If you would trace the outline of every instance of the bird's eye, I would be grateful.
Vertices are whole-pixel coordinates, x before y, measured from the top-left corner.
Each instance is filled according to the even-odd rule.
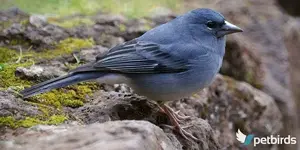
[[[209,29],[212,29],[217,27],[217,23],[212,21],[208,21],[206,24]]]

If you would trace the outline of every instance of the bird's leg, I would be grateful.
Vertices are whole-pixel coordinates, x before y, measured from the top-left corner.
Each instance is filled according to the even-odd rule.
[[[177,131],[182,136],[186,139],[189,140],[190,138],[194,140],[198,141],[198,138],[194,137],[191,133],[189,133],[186,131],[184,129],[179,123],[178,114],[172,109],[168,106],[165,104],[163,104],[161,108],[161,106],[159,106],[160,111],[164,112],[169,118],[173,126],[174,127],[170,127],[173,129]]]
[[[190,116],[186,116],[178,114],[180,113],[180,110],[176,111],[176,112],[170,107],[166,104],[162,104],[165,105],[162,107],[165,107],[169,110],[174,113],[174,115],[177,119],[178,120],[180,121],[185,120],[190,118]]]
[[[172,112],[177,121],[181,123],[183,121],[190,118],[190,116],[186,116],[178,114],[180,113],[180,110],[176,111],[176,112],[170,107],[166,104],[163,104],[163,107],[167,107],[165,108]],[[165,110],[161,107],[160,106],[160,105],[156,103],[158,105],[159,109],[159,111],[166,114]]]

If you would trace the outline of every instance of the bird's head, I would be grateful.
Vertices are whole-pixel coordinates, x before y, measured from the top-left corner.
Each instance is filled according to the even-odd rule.
[[[197,28],[193,30],[195,31],[198,30],[198,33],[200,28],[201,32],[212,34],[212,35],[217,37],[218,38],[224,37],[226,35],[238,32],[242,32],[243,30],[235,25],[231,24],[230,22],[226,21],[223,15],[213,10],[205,8],[201,8],[203,9],[197,9],[193,10],[186,14],[188,21],[194,27],[196,27]]]

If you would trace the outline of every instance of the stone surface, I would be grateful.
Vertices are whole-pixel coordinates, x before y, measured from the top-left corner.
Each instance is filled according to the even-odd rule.
[[[300,86],[300,78],[299,80],[300,72],[300,67],[299,69],[300,62],[300,58],[299,60],[300,54],[299,48],[300,46],[300,30],[299,25],[300,27],[300,23],[299,19],[293,19],[289,21],[288,20],[285,31],[285,43],[288,49],[289,53],[289,57],[291,77],[291,87],[295,101],[296,105],[293,107],[296,107],[297,112],[298,116],[297,115],[298,121],[298,128],[297,126],[298,132],[298,139],[300,139],[300,108],[300,90],[299,92]]]
[[[174,149],[200,150],[229,149],[245,149],[235,138],[235,133],[239,128],[244,133],[249,133],[262,136],[280,133],[284,123],[292,119],[286,116],[290,114],[290,104],[289,84],[287,64],[287,52],[283,43],[281,26],[287,17],[281,13],[272,1],[264,2],[252,0],[243,1],[227,0],[216,4],[229,21],[242,27],[246,31],[239,35],[232,35],[228,38],[226,55],[221,72],[233,78],[218,75],[214,83],[207,89],[200,91],[193,96],[179,101],[170,102],[169,105],[183,114],[191,116],[191,118],[183,122],[183,126],[189,126],[186,130],[199,138],[199,142],[185,140],[177,133],[161,124],[171,125],[165,114],[159,112],[157,106],[146,98],[133,94],[131,89],[125,85],[103,85],[103,90],[95,92],[94,96],[86,98],[84,106],[77,108],[64,107],[62,111],[70,116],[69,120],[75,120],[87,126],[82,127],[78,124],[62,126],[45,126],[33,129],[24,134],[24,130],[2,131],[10,133],[5,139],[12,141],[14,139],[19,142],[11,142],[6,145],[10,149],[30,148],[41,149],[47,146],[51,149],[90,149],[100,146],[105,142],[110,146],[117,146],[122,145],[124,149],[127,144],[132,142],[139,143],[125,148],[139,149],[152,148],[161,149],[165,147],[159,141],[165,141],[165,145]],[[101,13],[94,16],[95,24],[65,29],[48,23],[39,18],[24,23],[14,22],[0,32],[1,45],[8,45],[13,40],[25,40],[33,45],[32,50],[38,51],[50,46],[54,43],[69,37],[84,38],[93,38],[98,46],[88,49],[84,49],[67,56],[36,62],[36,66],[17,69],[16,75],[24,79],[36,81],[41,81],[64,74],[68,69],[65,64],[82,62],[86,63],[94,60],[95,55],[104,53],[112,46],[137,37],[156,25],[164,23],[175,17],[171,14],[165,16],[161,14],[147,18],[135,19],[128,19],[122,16],[115,16]],[[11,108],[16,108],[13,112],[35,115],[36,107],[26,105],[19,107],[19,103],[13,95],[8,96],[4,94],[1,107],[11,103]],[[8,20],[22,13],[12,13],[12,15],[4,15],[0,19]],[[255,149],[278,149],[277,144],[270,147],[256,147]],[[117,121],[120,120],[144,120],[149,122],[139,121]],[[275,101],[284,103],[278,106]],[[246,149],[254,149],[249,145]],[[157,126],[162,127],[163,133]],[[0,112],[7,111],[1,108]],[[261,88],[263,92],[255,88]],[[121,132],[110,132],[115,130]],[[116,149],[120,147],[111,147]],[[281,115],[282,111],[285,116]]]
[[[36,105],[32,104],[14,96],[14,93],[7,91],[0,91],[0,119],[1,117],[0,124],[0,140],[10,139],[18,134],[24,132],[24,128],[15,129],[11,129],[5,126],[2,125],[7,121],[10,122],[11,126],[17,126],[15,123],[8,119],[8,117],[14,118],[14,120],[22,120],[26,118],[27,117],[33,117],[38,116],[42,114],[41,110]],[[5,118],[7,119],[2,119]]]
[[[300,10],[299,12],[300,6],[300,2],[296,0],[277,0],[280,6],[283,7],[286,12],[294,16],[300,16]]]
[[[17,138],[12,141],[2,144],[6,150],[42,150],[54,150],[77,149],[92,150],[96,149],[115,150],[181,150],[181,147],[176,147],[164,133],[161,129],[152,124],[148,122],[142,121],[112,121],[101,124],[94,124],[86,126],[80,127],[39,127],[34,129],[30,129],[23,135],[19,136],[24,138]],[[176,145],[179,146],[180,144]]]
[[[236,45],[234,53],[238,56],[248,55],[251,58],[243,61],[250,64],[240,63],[239,69],[247,68],[248,70],[244,72],[245,74],[249,73],[253,80],[260,80],[261,88],[272,96],[281,101],[289,101],[290,95],[288,88],[289,86],[288,57],[288,53],[284,43],[284,32],[282,27],[288,19],[288,16],[284,15],[276,5],[274,1],[262,1],[248,0],[247,2],[240,0],[231,0],[227,1],[220,1],[217,7],[227,19],[243,28],[244,33],[231,36],[228,41],[229,45],[228,46],[229,50],[227,55],[235,55],[231,53],[232,43]],[[236,57],[233,59],[226,60],[226,56],[224,60],[235,64],[246,57]],[[237,77],[237,79],[253,83],[248,79],[250,75],[244,75],[244,79]],[[263,74],[260,76],[254,76],[257,74]],[[235,77],[232,73],[228,75]],[[234,7],[234,9],[229,9],[229,7]],[[231,66],[227,67],[231,69]],[[253,70],[253,66],[256,66]]]
[[[78,57],[80,61],[85,62],[90,62],[95,61],[95,56],[100,55],[104,55],[104,52],[105,54],[108,50],[108,48],[100,46],[96,46],[91,49],[84,49],[79,52]]]
[[[61,68],[54,66],[56,65],[48,66],[44,66],[46,65],[41,66],[37,65],[33,65],[29,67],[31,68],[18,67],[16,70],[16,76],[29,80],[35,80],[37,79],[41,81],[45,81],[45,80],[60,76],[66,74],[66,71],[61,69]]]
[[[236,78],[245,81],[254,85],[274,98],[283,115],[284,126],[280,134],[283,136],[291,135],[296,136],[297,124],[297,115],[295,105],[295,101],[292,96],[290,88],[290,72],[288,51],[285,44],[285,29],[292,18],[285,14],[278,6],[275,0],[264,1],[250,0],[245,1],[243,0],[230,0],[226,1],[220,1],[216,7],[219,10],[225,15],[227,19],[233,22],[243,28],[244,32],[245,33],[232,36],[229,39],[228,43],[233,43],[240,46],[236,48],[237,55],[242,56],[255,56],[247,58],[242,65],[238,67],[242,70],[247,67],[246,75],[244,75],[245,79]],[[240,60],[245,58],[240,56],[239,59],[229,59],[225,60],[232,63],[228,64],[235,64],[238,62],[244,62]],[[253,62],[258,62],[255,68],[251,68]],[[285,147],[285,149],[294,149],[296,148],[289,147]],[[253,75],[252,76],[250,82],[248,75]],[[225,55],[234,55],[229,53],[228,53]],[[252,58],[251,62],[248,58]],[[231,76],[235,78],[237,76]],[[287,146],[291,145],[283,145]]]
[[[94,95],[94,97],[89,103],[82,107],[76,110],[73,114],[77,118],[85,123],[85,124],[100,123],[106,122],[112,120],[146,120],[153,123],[157,125],[170,124],[168,120],[165,115],[159,112],[155,104],[154,104],[143,97],[128,93],[117,92],[111,91],[107,92],[103,91]],[[185,121],[184,125],[191,126],[188,130],[190,132],[195,136],[199,138],[201,142],[188,141],[182,138],[179,134],[173,133],[174,132],[166,127],[165,131],[173,141],[179,140],[182,145],[183,149],[219,149],[219,145],[215,137],[212,129],[209,124],[205,121],[201,119],[193,117],[192,119]]]
[[[13,93],[6,91],[0,91],[0,117],[3,117],[12,116],[17,119],[24,119],[25,116],[36,116],[40,114],[40,109],[39,111],[38,107],[17,97],[13,95]]]
[[[274,134],[278,134],[282,128],[282,116],[273,98],[266,94],[254,88],[250,85],[246,83],[236,81],[230,78],[219,75],[211,86],[207,89],[198,93],[192,97],[178,101],[170,102],[169,105],[184,114],[193,117],[189,120],[186,120],[183,125],[186,126],[192,125],[187,130],[203,140],[208,138],[203,136],[203,124],[200,118],[207,120],[214,130],[212,138],[217,138],[220,143],[221,147],[226,147],[230,149],[238,149],[242,147],[235,138],[235,133],[239,128],[245,133],[250,133],[259,136]],[[159,112],[157,106],[152,102],[143,97],[132,94],[130,90],[126,90],[126,85],[114,89],[125,89],[123,90],[114,90],[100,91],[91,98],[88,103],[73,112],[75,116],[86,124],[96,123],[97,122],[101,123],[112,120],[147,120],[157,125],[166,124],[170,124],[165,115]],[[206,142],[201,142],[209,146],[202,144],[186,141],[179,135],[169,130],[165,130],[165,132],[171,134],[177,138],[186,149],[202,149],[206,147],[212,147]],[[211,141],[212,145],[218,145]]]
[[[228,149],[240,149],[244,147],[236,140],[235,132],[239,129],[243,131],[243,133],[255,134],[257,136],[261,136],[279,133],[282,128],[282,116],[273,98],[266,94],[254,88],[249,84],[242,82],[237,82],[230,78],[219,75],[209,88],[196,94],[192,97],[177,102],[173,102],[169,105],[187,115],[206,119],[213,128],[220,143],[221,147],[225,147]],[[266,147],[256,147],[255,149],[263,149]],[[253,147],[248,147],[248,149],[254,149]]]

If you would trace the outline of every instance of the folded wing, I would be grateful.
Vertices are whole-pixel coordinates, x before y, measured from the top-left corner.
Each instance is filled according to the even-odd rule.
[[[154,43],[134,40],[133,40],[120,45],[115,47],[110,50],[106,55],[102,56],[97,56],[96,61],[93,65],[93,68],[100,71],[101,70],[124,73],[171,73],[180,72],[184,71],[188,69],[188,61],[184,59],[176,57],[171,54],[164,52],[159,45]]]

